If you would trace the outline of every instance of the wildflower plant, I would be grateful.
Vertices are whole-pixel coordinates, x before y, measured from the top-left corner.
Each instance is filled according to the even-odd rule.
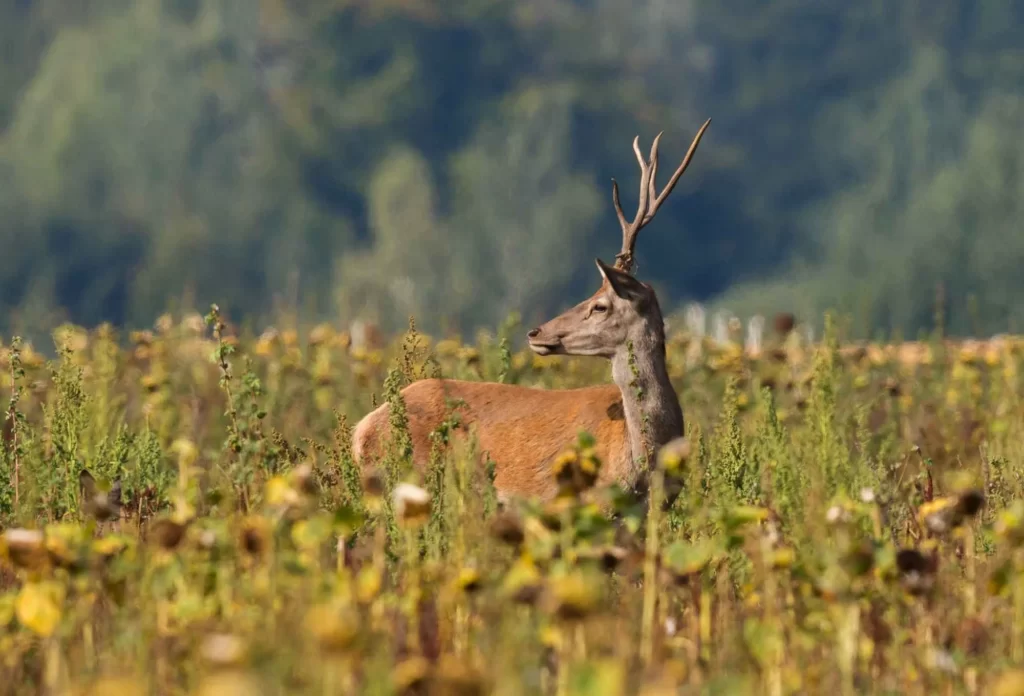
[[[110,328],[60,327],[50,356],[15,338],[0,346],[0,693],[442,693],[649,694],[672,693],[1016,693],[1024,660],[1024,490],[1019,341],[957,346],[935,338],[912,350],[878,341],[846,346],[839,322],[827,324],[823,343],[809,343],[793,316],[780,316],[753,354],[732,338],[722,345],[686,330],[668,337],[668,364],[687,416],[686,436],[663,446],[631,488],[604,485],[600,441],[583,432],[541,472],[556,493],[548,500],[502,500],[494,486],[497,465],[468,429],[466,405],[453,401],[433,434],[427,466],[414,466],[401,388],[411,380],[438,375],[565,388],[608,380],[594,362],[564,357],[540,360],[516,347],[517,316],[469,343],[450,337],[437,341],[411,328],[389,345],[365,344],[327,324],[306,328],[290,322],[249,335],[214,306],[207,319],[190,312],[120,336]],[[392,406],[388,448],[377,466],[359,467],[352,453],[352,424],[381,402]]]

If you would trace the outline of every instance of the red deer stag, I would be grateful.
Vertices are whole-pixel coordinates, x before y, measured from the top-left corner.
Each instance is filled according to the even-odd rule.
[[[667,373],[663,317],[653,288],[631,275],[637,235],[653,218],[687,168],[711,119],[699,129],[681,163],[659,194],[656,185],[660,133],[654,139],[647,162],[641,154],[638,136],[632,144],[641,171],[638,209],[632,221],[627,221],[620,204],[617,184],[613,178],[612,199],[622,231],[622,246],[613,267],[595,259],[603,281],[594,295],[527,334],[529,346],[537,355],[597,356],[611,360],[613,384],[565,390],[551,390],[514,385],[445,379],[425,379],[412,383],[401,391],[407,411],[415,467],[425,467],[431,451],[430,433],[446,418],[448,398],[464,402],[460,415],[463,426],[474,429],[481,449],[495,462],[495,486],[502,500],[514,496],[552,498],[558,490],[551,469],[552,461],[574,441],[581,429],[593,434],[602,466],[598,486],[616,483],[631,490],[646,485],[645,461],[651,462],[661,446],[684,434],[684,420],[679,400]],[[389,429],[388,404],[383,404],[359,421],[352,436],[355,459],[364,467],[380,454]]]

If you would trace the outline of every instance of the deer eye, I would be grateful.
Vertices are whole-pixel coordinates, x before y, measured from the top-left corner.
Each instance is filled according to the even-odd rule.
[[[602,304],[595,304],[592,309],[593,312],[602,313],[607,311],[608,307]]]

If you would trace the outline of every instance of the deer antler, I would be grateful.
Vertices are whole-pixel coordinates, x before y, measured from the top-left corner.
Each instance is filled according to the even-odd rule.
[[[638,207],[636,214],[632,222],[627,221],[620,203],[617,183],[613,177],[612,197],[615,209],[623,234],[622,250],[616,257],[615,267],[628,273],[632,269],[635,244],[638,232],[651,221],[659,208],[672,191],[678,181],[689,165],[703,135],[712,120],[708,119],[697,132],[683,160],[659,195],[656,186],[656,176],[658,164],[658,148],[662,133],[658,134],[653,140],[648,161],[644,161],[639,146],[639,136],[634,138],[633,149],[641,170],[640,189]]]

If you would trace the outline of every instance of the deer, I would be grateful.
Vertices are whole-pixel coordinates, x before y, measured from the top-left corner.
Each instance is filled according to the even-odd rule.
[[[414,468],[421,471],[430,459],[431,433],[446,419],[453,399],[460,401],[460,428],[475,432],[478,446],[495,464],[494,486],[501,504],[516,498],[552,499],[558,493],[552,462],[575,441],[580,431],[588,431],[595,441],[595,450],[602,463],[596,486],[615,484],[644,496],[649,473],[662,446],[684,435],[684,418],[678,395],[670,380],[666,363],[665,323],[654,289],[632,275],[637,234],[650,223],[687,169],[711,120],[700,127],[683,159],[661,191],[657,190],[658,149],[663,132],[654,137],[647,161],[642,157],[638,136],[633,139],[633,150],[640,168],[639,202],[633,220],[627,220],[620,203],[618,183],[612,178],[612,202],[622,233],[622,244],[613,266],[595,258],[602,285],[590,297],[526,334],[528,347],[537,355],[584,356],[603,358],[611,362],[612,383],[569,389],[548,389],[501,383],[435,378],[417,380],[399,391],[406,408]],[[389,406],[386,402],[360,419],[352,433],[353,458],[364,471],[381,456],[389,425]]]

